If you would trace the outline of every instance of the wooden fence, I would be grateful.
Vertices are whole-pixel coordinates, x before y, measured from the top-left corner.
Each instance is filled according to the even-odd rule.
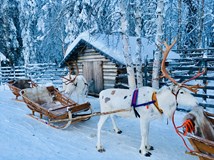
[[[200,57],[195,58],[186,58],[170,60],[168,63],[168,69],[173,78],[180,82],[184,80],[188,79],[194,76],[199,70],[206,69],[205,74],[197,78],[197,82],[206,87],[201,88],[197,94],[192,94],[196,97],[198,97],[200,103],[204,108],[208,107],[210,108],[214,108],[214,58]],[[57,86],[62,86],[62,81],[61,77],[67,75],[67,70],[63,68],[59,68],[56,64],[30,64],[27,66],[3,67],[0,68],[0,83],[4,83],[11,80],[18,78],[29,78],[39,84],[44,83],[50,82]],[[143,67],[144,75],[143,81],[145,86],[151,86],[152,64],[151,62],[146,62]],[[160,81],[160,86],[164,85],[168,82],[164,79]],[[125,75],[125,82],[127,77]]]
[[[26,79],[28,78],[39,84],[44,83],[50,82],[57,86],[61,86],[62,85],[62,81],[61,77],[66,75],[68,71],[63,68],[59,68],[55,63],[45,63],[41,64],[30,64],[26,66],[22,66],[6,67],[1,67],[0,70],[0,84],[8,82],[9,80],[18,79]]]
[[[204,50],[200,49],[201,50],[196,50],[198,52],[192,53],[191,53],[191,57],[187,58],[176,59],[170,60],[167,63],[167,68],[170,73],[170,74],[176,81],[181,82],[187,79],[189,79],[196,75],[199,70],[202,71],[204,68],[206,71],[203,75],[197,78],[196,80],[189,83],[190,85],[199,83],[204,88],[200,88],[197,94],[193,94],[194,96],[198,98],[200,105],[204,107],[204,108],[208,107],[214,109],[214,57],[214,49],[209,49]],[[144,66],[143,65],[144,77],[144,85],[146,85],[151,86],[152,72],[152,61],[150,62],[146,62]],[[165,79],[164,79],[160,81],[160,86],[164,85],[169,81]],[[204,56],[204,52],[207,52],[206,56]],[[189,52],[193,52],[195,50],[190,50]],[[187,50],[184,51],[187,52]]]

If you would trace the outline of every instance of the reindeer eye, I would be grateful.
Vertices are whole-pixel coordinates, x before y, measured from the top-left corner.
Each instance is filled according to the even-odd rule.
[[[182,92],[181,90],[180,94],[184,94],[183,90]]]

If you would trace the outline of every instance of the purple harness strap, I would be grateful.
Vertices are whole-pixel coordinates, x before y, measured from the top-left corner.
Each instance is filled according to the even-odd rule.
[[[145,106],[155,103],[155,100],[150,101],[145,103],[139,104],[137,104],[138,94],[138,89],[135,89],[135,91],[133,93],[131,107],[132,105],[136,118],[138,118],[136,117],[140,118],[140,116],[136,109],[136,107]]]

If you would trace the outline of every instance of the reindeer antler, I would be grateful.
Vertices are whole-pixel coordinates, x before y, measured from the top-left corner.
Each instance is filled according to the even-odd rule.
[[[186,88],[195,93],[198,91],[198,88],[202,88],[204,87],[199,85],[199,84],[191,86],[184,84],[199,77],[205,73],[206,71],[205,67],[202,72],[198,71],[198,73],[194,76],[193,77],[182,82],[181,85]]]
[[[205,73],[206,71],[205,67],[204,69],[201,73],[200,70],[199,70],[197,74],[191,78],[184,81],[181,83],[183,84],[190,81],[195,79],[199,77]]]
[[[163,75],[161,76],[167,78],[168,79],[174,83],[174,84],[179,85],[179,83],[171,77],[168,73],[166,69],[165,63],[168,55],[171,49],[174,45],[176,42],[176,40],[174,40],[174,42],[170,45],[168,45],[165,41],[164,44],[166,48],[164,52],[162,49],[163,57],[163,59],[161,65],[161,71]]]
[[[203,72],[198,72],[197,75],[196,75],[191,78],[180,83],[179,83],[169,75],[166,69],[165,63],[168,55],[171,49],[174,45],[176,42],[176,41],[175,39],[171,45],[168,45],[165,41],[164,44],[166,48],[165,51],[162,51],[163,55],[163,59],[161,65],[161,69],[163,76],[164,77],[168,79],[174,83],[175,84],[181,87],[183,87],[195,93],[199,90],[196,89],[201,88],[203,87],[199,85],[200,84],[190,86],[185,84],[185,83],[195,79],[205,73],[206,72],[205,68]]]
[[[69,62],[66,62],[69,72],[69,79],[62,77],[68,81],[70,82],[66,84],[73,83],[74,82],[76,78],[79,74],[79,70],[78,67],[77,62],[73,62],[75,65],[77,72],[76,70],[76,75],[75,76],[72,80],[71,78],[71,74],[73,71],[71,67]]]

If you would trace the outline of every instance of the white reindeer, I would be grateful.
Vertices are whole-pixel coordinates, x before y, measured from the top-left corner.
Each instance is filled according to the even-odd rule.
[[[140,116],[141,139],[141,143],[139,152],[145,156],[149,156],[152,154],[148,151],[154,148],[149,144],[148,140],[149,130],[149,126],[151,121],[162,116],[162,113],[169,118],[171,118],[176,109],[178,105],[184,106],[193,107],[197,105],[197,100],[189,93],[183,89],[183,87],[187,88],[193,92],[199,86],[193,86],[191,87],[184,84],[183,83],[179,84],[173,79],[170,77],[165,68],[165,61],[168,54],[175,42],[169,46],[165,43],[166,49],[164,53],[164,57],[161,65],[161,69],[164,76],[174,82],[175,84],[168,87],[163,87],[159,90],[149,87],[142,87],[138,89],[138,96],[137,100],[139,104],[155,100],[155,104],[149,104],[148,107],[137,107],[136,109]],[[96,146],[98,151],[101,152],[105,151],[101,143],[101,129],[104,123],[109,116],[112,120],[113,128],[116,133],[121,133],[121,130],[117,127],[113,116],[116,115],[124,117],[135,117],[134,111],[132,107],[131,108],[132,97],[134,90],[128,89],[130,90],[122,89],[108,89],[100,92],[99,96],[100,106],[101,113],[106,112],[112,112],[112,111],[124,109],[124,110],[128,109],[130,111],[124,112],[117,112],[119,113],[101,115],[98,123],[97,136],[97,144]]]
[[[70,71],[66,76],[62,77],[63,85],[63,90],[66,95],[67,93],[69,97],[73,94],[71,93],[76,93],[77,97],[77,103],[79,103],[79,100],[81,96],[82,102],[85,102],[85,99],[88,94],[88,84],[86,80],[83,75],[78,75],[78,68],[76,64],[77,70],[77,71],[76,75],[71,75],[71,71],[72,73],[70,66],[69,69]]]

